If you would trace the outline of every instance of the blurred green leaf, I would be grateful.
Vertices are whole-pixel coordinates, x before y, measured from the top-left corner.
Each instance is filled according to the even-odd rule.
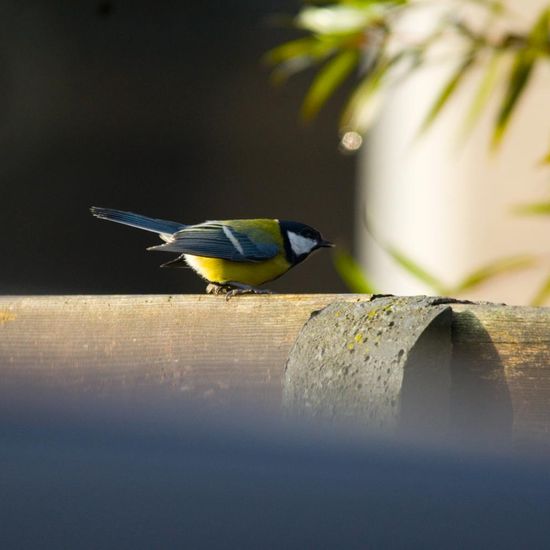
[[[340,250],[334,254],[333,258],[335,269],[346,285],[351,291],[357,293],[376,294],[377,292],[373,284],[368,280],[360,266],[352,256],[348,253]]]
[[[462,132],[463,136],[469,134],[480,117],[489,100],[496,85],[499,65],[502,59],[502,52],[495,50],[488,61],[487,66],[481,79],[468,112],[465,119]]]
[[[366,132],[375,119],[380,103],[379,93],[383,86],[386,77],[391,68],[400,62],[409,52],[403,51],[388,59],[380,58],[376,63],[374,67],[363,79],[352,94],[345,107],[340,122],[340,127],[342,134],[346,131],[352,130],[362,134]]]
[[[273,65],[281,63],[295,57],[308,55],[312,56],[319,44],[319,41],[313,37],[306,37],[286,42],[268,51],[264,56],[264,61]]]
[[[380,4],[388,6],[395,5],[395,6],[410,3],[409,0],[339,0],[339,3],[349,5],[362,6],[376,4]]]
[[[272,71],[270,79],[274,85],[280,85],[284,83],[295,74],[307,69],[318,62],[318,60],[314,58],[306,56],[301,56],[288,59],[288,60],[280,64]]]
[[[549,45],[550,19],[550,7],[546,7],[541,13],[534,24],[529,36],[529,43],[536,48],[541,48],[543,49]]]
[[[506,92],[498,114],[493,135],[492,143],[494,147],[498,146],[502,140],[513,112],[529,80],[541,49],[543,50],[548,47],[549,40],[550,18],[550,8],[546,8],[540,14],[532,28],[529,34],[526,46],[520,49],[516,55],[508,81]]]
[[[476,59],[476,55],[474,51],[470,51],[459,65],[450,78],[443,87],[440,93],[433,104],[421,126],[420,133],[424,133],[432,124],[450,98],[458,88],[458,87]]]
[[[544,164],[550,164],[550,150],[542,160],[541,163]]]
[[[319,71],[305,97],[302,107],[302,116],[307,120],[313,118],[328,99],[333,92],[335,91],[357,66],[360,56],[359,52],[355,49],[352,49],[343,51],[327,62],[323,68]]]
[[[298,14],[295,21],[297,26],[318,35],[335,34],[345,34],[356,33],[362,30],[381,19],[386,9],[386,3],[382,2],[369,2],[367,3],[348,3],[344,4],[340,3],[335,3],[324,6],[314,6],[310,5],[303,8]]]
[[[437,294],[451,296],[466,292],[484,283],[497,276],[518,270],[532,267],[537,261],[535,257],[528,255],[521,255],[499,259],[477,269],[466,276],[456,285],[447,285],[401,251],[379,239],[369,221],[365,218],[366,229],[377,244],[406,272],[426,285]]]
[[[281,83],[294,74],[311,66],[319,63],[334,53],[340,43],[335,40],[322,40],[312,37],[295,40],[285,43],[269,51],[264,57],[264,61],[272,65],[277,65],[270,76],[275,83]]]
[[[380,98],[378,93],[381,87],[382,82],[382,78],[367,78],[356,89],[353,93],[342,115],[340,125],[341,133],[351,130],[363,135],[370,127],[376,118],[380,105]]]
[[[468,275],[459,283],[455,287],[451,289],[451,294],[456,294],[468,291],[486,282],[494,277],[533,266],[537,261],[531,256],[522,255],[524,256],[518,256],[500,259],[490,263],[474,271]]]
[[[513,209],[514,213],[522,215],[550,215],[550,202],[538,202],[540,203],[535,203],[520,205],[517,206]]]
[[[502,13],[506,11],[506,7],[501,1],[495,0],[468,0],[474,4],[478,4],[486,6],[492,13]]]
[[[392,258],[400,266],[408,273],[415,278],[425,284],[437,293],[443,295],[448,294],[448,287],[424,268],[403,253],[392,246],[384,245],[383,248]]]
[[[531,306],[541,306],[548,302],[550,298],[550,276],[545,279],[545,280],[531,301]]]
[[[499,110],[493,134],[492,145],[496,148],[501,142],[510,120],[512,114],[529,80],[533,69],[535,59],[533,55],[521,49],[516,55],[509,78],[505,95]]]

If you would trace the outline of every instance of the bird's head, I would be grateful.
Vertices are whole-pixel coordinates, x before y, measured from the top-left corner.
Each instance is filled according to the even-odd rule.
[[[319,231],[303,223],[290,221],[279,221],[284,241],[286,257],[293,264],[301,262],[310,254],[317,249],[325,247],[333,247],[334,245],[323,238]]]

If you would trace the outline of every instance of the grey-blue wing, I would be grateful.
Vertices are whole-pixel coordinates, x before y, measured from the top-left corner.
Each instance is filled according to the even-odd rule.
[[[207,223],[189,226],[173,235],[174,239],[166,244],[151,247],[147,250],[171,252],[207,257],[211,257],[240,262],[255,262],[264,261],[274,257],[279,251],[277,244],[254,242],[245,234],[223,224],[215,222],[207,222]]]

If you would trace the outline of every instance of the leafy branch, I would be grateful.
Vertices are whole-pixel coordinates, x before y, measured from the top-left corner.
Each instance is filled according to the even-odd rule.
[[[532,267],[536,264],[536,259],[528,255],[520,255],[504,258],[491,262],[476,269],[454,284],[448,284],[433,275],[424,267],[401,251],[391,246],[385,246],[385,250],[396,263],[409,275],[423,284],[432,292],[441,296],[458,296],[476,289],[496,277]],[[351,291],[359,293],[375,294],[380,292],[364,271],[348,252],[339,251],[335,254],[334,263],[336,270]],[[532,305],[541,305],[550,299],[550,276],[548,278],[532,300]]]
[[[353,76],[356,83],[343,109],[340,125],[341,134],[351,131],[364,134],[375,119],[382,93],[419,68],[437,62],[434,50],[451,37],[459,42],[455,52],[456,69],[437,96],[423,123],[421,131],[429,129],[475,66],[484,68],[467,117],[466,129],[471,129],[499,81],[498,66],[505,58],[511,66],[504,78],[504,89],[494,124],[492,142],[494,148],[501,143],[509,124],[538,64],[550,60],[550,5],[541,11],[531,28],[521,34],[510,28],[509,15],[502,0],[451,0],[435,26],[427,34],[407,35],[402,30],[402,20],[415,10],[429,9],[442,3],[437,0],[419,2],[414,0],[337,0],[331,2],[309,1],[294,18],[293,24],[302,37],[279,46],[267,53],[266,60],[273,68],[273,80],[282,81],[303,70],[316,69],[317,73],[300,109],[305,120],[311,120],[322,108],[338,88]],[[474,7],[488,23],[480,31],[466,15],[462,16],[463,7]],[[550,150],[546,160],[550,163]]]
[[[419,69],[437,63],[441,46],[451,39],[454,47],[447,59],[455,62],[455,68],[436,96],[419,129],[419,134],[428,131],[476,67],[481,69],[465,118],[463,134],[470,133],[496,91],[500,93],[491,139],[491,146],[498,149],[539,64],[550,62],[550,4],[540,11],[531,26],[522,32],[516,30],[514,14],[510,14],[503,0],[450,0],[444,3],[438,0],[310,0],[293,19],[293,25],[302,36],[275,48],[266,54],[266,60],[273,67],[273,81],[282,82],[298,72],[310,69],[317,72],[302,104],[301,115],[307,121],[313,119],[345,81],[353,81],[352,90],[344,105],[339,125],[344,149],[355,150],[361,145],[363,136],[375,120],[385,93]],[[442,294],[458,294],[467,291],[500,274],[533,266],[534,259],[526,256],[505,258],[482,267],[454,285],[446,285],[400,251],[386,244],[381,246],[401,268],[436,292]],[[351,289],[373,293],[374,287],[351,256],[341,252],[335,258],[336,268]],[[416,10],[435,9],[439,15],[436,24],[428,32],[404,31],[403,21]],[[550,215],[550,200],[544,202],[518,206],[516,212],[525,215]],[[541,304],[550,299],[550,275],[533,298],[533,304]],[[540,163],[550,165],[550,149]],[[477,10],[477,17],[471,17],[471,9]],[[472,23],[481,20],[486,23],[482,26]]]

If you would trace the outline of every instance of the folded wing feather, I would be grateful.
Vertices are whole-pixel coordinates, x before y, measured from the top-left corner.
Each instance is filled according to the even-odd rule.
[[[240,262],[258,262],[267,260],[274,257],[278,251],[278,246],[274,244],[254,242],[246,235],[228,226],[218,222],[207,222],[205,223],[187,227],[174,234],[172,240],[164,244],[148,248],[148,250],[180,253],[206,257],[211,257]]]

